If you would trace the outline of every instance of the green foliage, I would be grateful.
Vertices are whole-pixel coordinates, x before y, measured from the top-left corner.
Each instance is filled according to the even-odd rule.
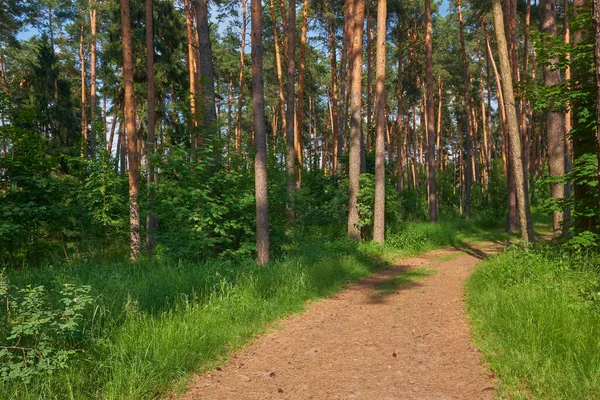
[[[360,189],[357,206],[360,218],[359,222],[359,226],[363,231],[367,230],[370,236],[373,224],[375,197],[375,175],[368,173],[360,175]],[[401,203],[396,190],[386,178],[385,197],[385,216],[386,226],[397,222],[400,215]]]
[[[69,342],[73,335],[78,332],[83,312],[93,299],[89,296],[90,286],[77,287],[66,283],[59,292],[57,301],[51,301],[44,286],[26,286],[12,291],[4,272],[0,276],[0,300],[3,304],[3,310],[0,314],[4,323],[0,331],[0,362],[0,379],[3,383],[19,381],[27,384],[35,377],[47,376],[67,367],[69,360],[76,352]]]
[[[157,201],[153,210],[159,222],[161,247],[168,253],[176,257],[202,259],[221,254],[251,255],[254,244],[254,188],[252,175],[243,170],[221,170],[213,173],[207,163],[193,161],[189,151],[183,146],[173,147],[163,158],[157,157],[159,170],[158,179],[160,183],[156,188]]]
[[[468,306],[475,329],[478,346],[483,352],[489,364],[500,380],[500,396],[504,398],[579,399],[591,399],[600,396],[600,377],[598,367],[600,360],[599,324],[600,274],[597,254],[574,253],[570,250],[554,246],[542,245],[530,251],[515,247],[501,255],[479,265],[468,283]]]

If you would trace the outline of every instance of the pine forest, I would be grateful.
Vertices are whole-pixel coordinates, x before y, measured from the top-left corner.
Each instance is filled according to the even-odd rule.
[[[40,0],[1,0],[0,11],[0,399],[287,398],[421,398],[592,399],[600,396],[600,0]]]

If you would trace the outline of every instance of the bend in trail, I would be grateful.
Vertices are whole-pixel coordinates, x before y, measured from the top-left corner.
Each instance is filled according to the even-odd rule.
[[[243,351],[235,355],[227,366],[193,378],[187,392],[180,399],[449,399],[493,399],[495,394],[493,381],[481,363],[482,356],[471,341],[471,334],[464,308],[463,283],[470,274],[473,266],[487,255],[498,251],[503,245],[496,243],[482,243],[468,247],[433,251],[417,257],[401,261],[399,265],[389,268],[351,285],[333,297],[311,304],[306,311],[283,322],[281,328],[259,337]]]

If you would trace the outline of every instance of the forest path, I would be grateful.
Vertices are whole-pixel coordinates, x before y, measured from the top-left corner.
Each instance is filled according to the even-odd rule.
[[[494,399],[494,382],[481,362],[482,357],[471,340],[471,334],[464,307],[463,283],[480,260],[502,248],[504,244],[487,242],[466,247],[437,250],[409,259],[351,285],[333,297],[308,305],[307,310],[284,321],[276,328],[259,337],[243,351],[234,355],[227,366],[193,378],[187,392],[179,399],[262,399],[469,399]]]

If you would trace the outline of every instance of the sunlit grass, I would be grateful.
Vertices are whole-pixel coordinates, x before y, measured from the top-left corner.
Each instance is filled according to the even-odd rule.
[[[172,260],[147,260],[136,263],[123,262],[106,264],[80,263],[18,270],[9,273],[11,285],[21,287],[27,284],[44,285],[52,294],[66,282],[80,285],[91,284],[95,303],[84,317],[81,331],[70,345],[82,350],[65,369],[53,375],[34,379],[29,385],[14,381],[0,388],[0,398],[47,399],[75,398],[133,399],[150,398],[180,387],[189,374],[212,368],[226,360],[229,354],[247,343],[278,320],[302,310],[306,302],[333,295],[346,285],[404,257],[441,247],[461,246],[468,242],[483,240],[498,240],[504,236],[497,230],[490,230],[475,223],[457,220],[442,222],[434,225],[418,222],[403,224],[388,233],[388,241],[383,245],[366,242],[358,243],[316,235],[308,235],[290,244],[286,256],[263,267],[258,267],[250,260],[241,261],[213,260],[202,264]],[[396,290],[411,281],[424,278],[430,271],[416,268],[402,274],[379,287],[382,292]]]
[[[505,398],[572,399],[600,399],[600,280],[597,258],[566,253],[559,249],[544,248],[531,251],[516,248],[477,266],[475,273],[468,282],[468,304],[478,344],[491,368],[495,371],[500,383],[500,397]]]

